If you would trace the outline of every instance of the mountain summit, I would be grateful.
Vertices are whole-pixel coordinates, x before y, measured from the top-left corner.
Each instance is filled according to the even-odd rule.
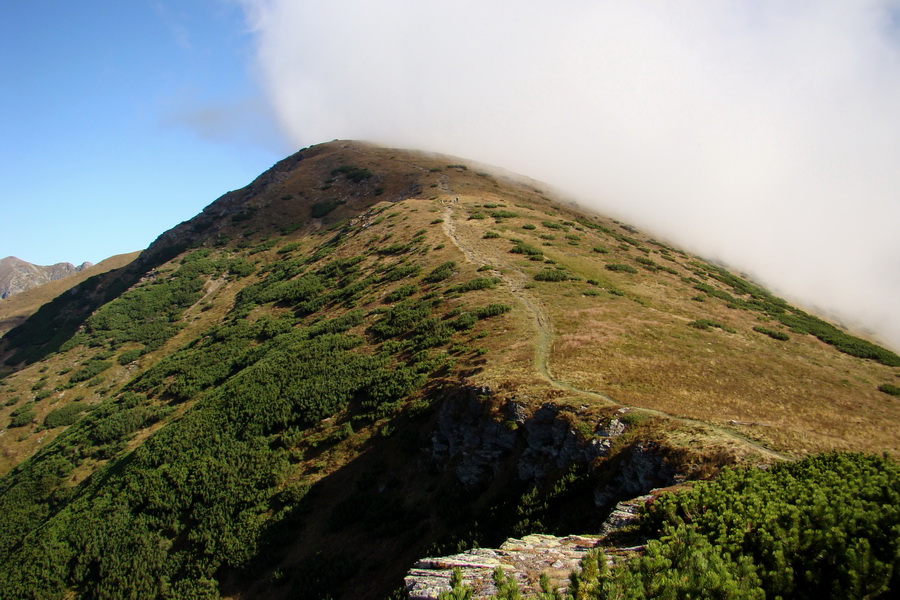
[[[11,256],[0,260],[0,299],[4,299],[10,296],[49,282],[61,279],[82,271],[93,264],[86,262],[77,267],[70,263],[63,262],[48,266],[39,266]]]
[[[134,261],[71,288],[0,340],[6,372],[0,384],[0,474],[0,588],[11,597],[160,598],[386,598],[416,561],[533,533],[584,534],[596,531],[617,503],[656,488],[715,476],[726,465],[777,465],[820,451],[900,451],[900,402],[896,401],[900,357],[783,301],[749,280],[622,223],[562,200],[536,183],[456,158],[338,141],[304,149],[164,234]],[[881,557],[883,543],[873,538],[871,556]]]

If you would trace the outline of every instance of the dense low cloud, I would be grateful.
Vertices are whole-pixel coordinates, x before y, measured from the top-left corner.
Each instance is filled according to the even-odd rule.
[[[326,3],[285,0],[243,0],[257,38],[259,71],[285,135],[298,147],[342,137],[453,154],[512,169],[568,191],[583,202],[697,252],[746,271],[788,298],[874,330],[896,348],[900,346],[900,24],[900,2],[884,0],[703,0],[688,3],[587,0],[519,0],[431,2],[408,0],[336,0]]]

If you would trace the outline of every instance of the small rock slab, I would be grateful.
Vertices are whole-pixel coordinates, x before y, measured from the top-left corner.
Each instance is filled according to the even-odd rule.
[[[600,545],[606,536],[636,519],[638,508],[653,497],[646,495],[618,503],[601,528],[602,534],[597,536],[574,535],[563,537],[540,534],[508,539],[497,549],[478,548],[450,556],[424,558],[418,561],[405,577],[405,587],[410,600],[436,600],[442,592],[451,590],[452,569],[460,568],[465,585],[473,587],[473,599],[485,599],[497,593],[493,580],[493,572],[498,566],[515,578],[523,595],[540,592],[539,578],[546,573],[552,585],[564,591],[568,588],[570,572],[578,569],[580,561],[586,553]],[[630,548],[603,548],[611,564],[643,550],[641,546]]]
[[[460,568],[465,584],[473,588],[473,598],[485,598],[497,593],[493,580],[493,572],[498,566],[516,579],[523,594],[540,592],[539,579],[542,573],[546,573],[553,584],[564,590],[568,584],[569,573],[577,568],[582,557],[601,542],[600,537],[576,536],[560,537],[534,534],[518,539],[513,537],[504,542],[499,549],[475,549],[447,557],[430,557],[419,560],[405,577],[405,586],[410,600],[436,600],[441,592],[451,590],[450,579],[454,568]]]

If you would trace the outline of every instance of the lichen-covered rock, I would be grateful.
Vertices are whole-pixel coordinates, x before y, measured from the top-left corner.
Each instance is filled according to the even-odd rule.
[[[410,600],[436,600],[441,592],[451,590],[450,582],[453,569],[459,568],[465,585],[472,587],[474,599],[488,598],[497,592],[493,582],[493,572],[498,567],[516,580],[523,594],[534,594],[540,591],[539,579],[545,574],[553,586],[564,592],[569,584],[569,574],[579,568],[579,563],[586,553],[604,544],[606,537],[634,520],[639,507],[653,496],[645,495],[618,504],[601,528],[602,535],[573,535],[562,537],[537,534],[508,539],[497,549],[474,549],[450,556],[425,558],[418,561],[405,577],[405,588]],[[624,548],[605,546],[604,551],[611,566],[642,550],[641,546]]]
[[[654,497],[653,494],[646,494],[639,497],[617,503],[616,505],[600,528],[601,535],[608,535],[625,527],[635,522],[638,518],[638,510],[645,504]]]
[[[479,596],[487,597],[497,592],[492,580],[493,571],[498,567],[504,568],[496,550],[488,549],[473,549],[462,553],[445,557],[432,557],[419,560],[408,573],[405,579],[405,588],[410,599],[437,599],[440,593],[451,589],[450,579],[454,569],[460,569],[464,581],[473,588]]]
[[[488,598],[497,591],[493,583],[493,572],[498,566],[508,575],[513,575],[523,593],[535,593],[540,590],[539,581],[541,574],[546,574],[554,585],[563,589],[567,586],[569,573],[577,568],[582,557],[600,542],[600,538],[580,536],[557,537],[548,535],[529,535],[520,539],[510,538],[497,549],[476,549],[446,557],[421,559],[405,577],[405,587],[410,600],[430,600],[438,598],[441,592],[451,589],[450,580],[453,569],[459,567],[465,585],[473,587],[473,598]]]
[[[601,526],[598,535],[571,535],[563,537],[535,534],[506,540],[499,548],[477,548],[449,556],[424,558],[418,561],[406,575],[404,582],[409,600],[435,600],[444,591],[450,590],[450,578],[455,567],[461,570],[464,585],[472,587],[474,599],[488,598],[497,592],[493,582],[493,571],[500,566],[505,575],[514,577],[522,594],[534,594],[540,591],[540,575],[546,575],[552,585],[565,592],[569,584],[569,574],[579,568],[581,560],[589,550],[601,547],[611,567],[642,552],[643,546],[620,547],[608,545],[608,536],[634,522],[638,517],[638,510],[662,490],[651,490],[655,492],[619,502]]]

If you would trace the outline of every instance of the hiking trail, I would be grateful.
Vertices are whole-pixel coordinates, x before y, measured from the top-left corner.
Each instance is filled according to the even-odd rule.
[[[528,275],[510,262],[503,261],[510,271],[495,271],[509,290],[532,317],[536,335],[534,365],[537,371],[555,388],[579,395],[590,397],[605,403],[707,429],[736,442],[751,447],[764,456],[778,460],[793,460],[792,457],[770,449],[760,443],[730,429],[704,421],[674,415],[658,410],[624,404],[602,393],[578,388],[558,378],[552,373],[549,363],[551,346],[554,335],[552,320],[548,316],[539,298],[529,292],[525,285],[529,280]],[[444,208],[443,231],[450,240],[463,254],[468,262],[478,266],[498,264],[496,251],[492,252],[486,245],[473,239],[465,239],[458,230],[455,221],[455,210],[459,205],[453,197],[440,200]]]

